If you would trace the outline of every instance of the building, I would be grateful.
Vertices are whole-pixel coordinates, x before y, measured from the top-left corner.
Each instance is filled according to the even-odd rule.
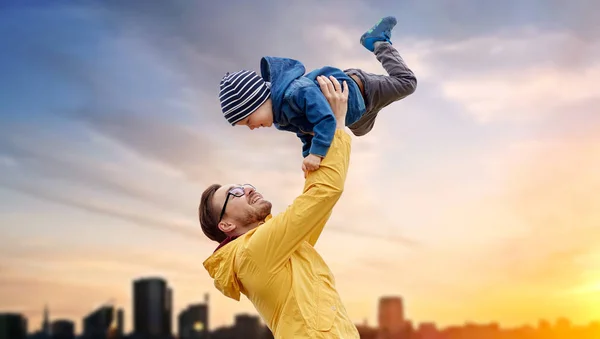
[[[408,322],[406,321],[403,301],[401,297],[391,296],[381,297],[379,301],[378,314],[378,318],[379,336],[388,339],[405,338],[410,331]]]
[[[418,328],[417,331],[418,334],[420,339],[435,339],[439,336],[439,332],[434,322],[423,322],[421,323],[420,323]]]
[[[173,314],[172,310],[173,298],[173,292],[171,288],[167,287],[166,294],[165,308],[163,316],[167,334],[171,334],[173,333],[172,324],[172,318]]]
[[[404,306],[403,301],[401,297],[388,296],[386,297],[381,297],[379,301],[379,311],[378,313],[380,325],[381,326],[383,321],[384,325],[390,322],[405,322],[405,317]]]
[[[166,338],[172,335],[171,327],[172,311],[172,291],[167,285],[166,281],[161,278],[142,278],[133,281],[133,316],[134,334],[147,339]]]
[[[116,313],[117,321],[115,325],[114,323],[111,329],[111,333],[113,333],[113,337],[119,338],[119,339],[125,335],[124,330],[124,311],[122,308],[118,308]]]
[[[205,294],[205,304],[194,304],[189,306],[179,314],[178,321],[178,333],[180,339],[207,339],[209,336],[209,323],[208,314],[209,316],[208,294]]]
[[[42,324],[41,329],[41,333],[48,336],[50,335],[50,329],[51,331],[50,325],[50,321],[49,308],[47,304],[44,307],[44,312],[43,310],[44,315]]]
[[[75,326],[74,322],[69,320],[63,319],[59,319],[51,323],[51,339],[75,339]]]
[[[49,312],[48,305],[45,305],[43,311],[43,318],[40,329],[39,330],[32,333],[26,338],[30,339],[51,339],[51,329]]]
[[[123,313],[122,309],[116,310],[114,306],[105,305],[98,308],[88,315],[83,320],[83,330],[82,337],[85,339],[105,339],[110,332],[113,337],[121,338],[123,335]]]
[[[27,336],[27,322],[26,318],[22,315],[17,313],[0,313],[0,339],[25,339]]]
[[[259,317],[245,314],[239,314],[235,316],[234,335],[236,339],[240,338],[249,339],[262,339],[264,334],[264,328],[261,323]]]
[[[356,327],[358,332],[361,339],[376,339],[378,334],[378,328],[369,326],[367,321],[366,318],[363,324],[355,324]]]
[[[210,333],[210,339],[273,339],[274,337],[272,333],[267,326],[264,326],[260,321],[260,317],[246,314],[239,314],[235,316],[235,322],[233,326],[224,326],[216,329]]]

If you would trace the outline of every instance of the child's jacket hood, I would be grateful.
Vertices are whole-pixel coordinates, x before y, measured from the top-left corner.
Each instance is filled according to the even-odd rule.
[[[266,56],[261,59],[260,65],[261,75],[265,81],[271,82],[271,98],[273,103],[274,114],[280,114],[284,96],[284,93],[292,82],[305,74],[305,67],[300,61],[288,58],[278,57]]]

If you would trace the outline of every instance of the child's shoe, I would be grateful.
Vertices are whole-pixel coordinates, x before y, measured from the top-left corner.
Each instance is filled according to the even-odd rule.
[[[392,16],[388,16],[379,20],[374,26],[362,35],[360,39],[360,43],[367,49],[372,52],[374,52],[374,43],[378,41],[383,41],[387,42],[391,44],[391,31],[397,23],[396,18]]]

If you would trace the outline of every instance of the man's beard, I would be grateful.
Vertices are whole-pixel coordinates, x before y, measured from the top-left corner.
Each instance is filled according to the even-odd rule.
[[[247,213],[244,224],[248,225],[264,221],[267,216],[271,213],[272,206],[271,202],[266,200],[262,200],[252,205],[253,209]]]

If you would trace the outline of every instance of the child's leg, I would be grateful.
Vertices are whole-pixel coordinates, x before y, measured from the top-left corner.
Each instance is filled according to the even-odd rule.
[[[388,42],[375,43],[375,53],[376,57],[388,74],[390,76],[380,75],[372,75],[367,78],[375,87],[370,88],[378,91],[380,95],[379,103],[380,109],[395,101],[400,100],[411,94],[416,90],[417,80],[413,72],[407,66],[397,50]]]
[[[360,136],[369,132],[373,127],[378,112],[383,108],[394,102],[402,99],[411,94],[415,91],[417,84],[417,80],[414,74],[407,66],[397,50],[392,45],[389,39],[391,34],[391,30],[396,23],[395,19],[389,17],[383,19],[372,29],[363,35],[360,42],[368,49],[373,50],[376,57],[388,74],[389,75],[381,75],[368,73],[358,69],[352,69],[346,70],[346,73],[359,77],[364,86],[366,111],[362,118],[349,127],[355,135]]]

